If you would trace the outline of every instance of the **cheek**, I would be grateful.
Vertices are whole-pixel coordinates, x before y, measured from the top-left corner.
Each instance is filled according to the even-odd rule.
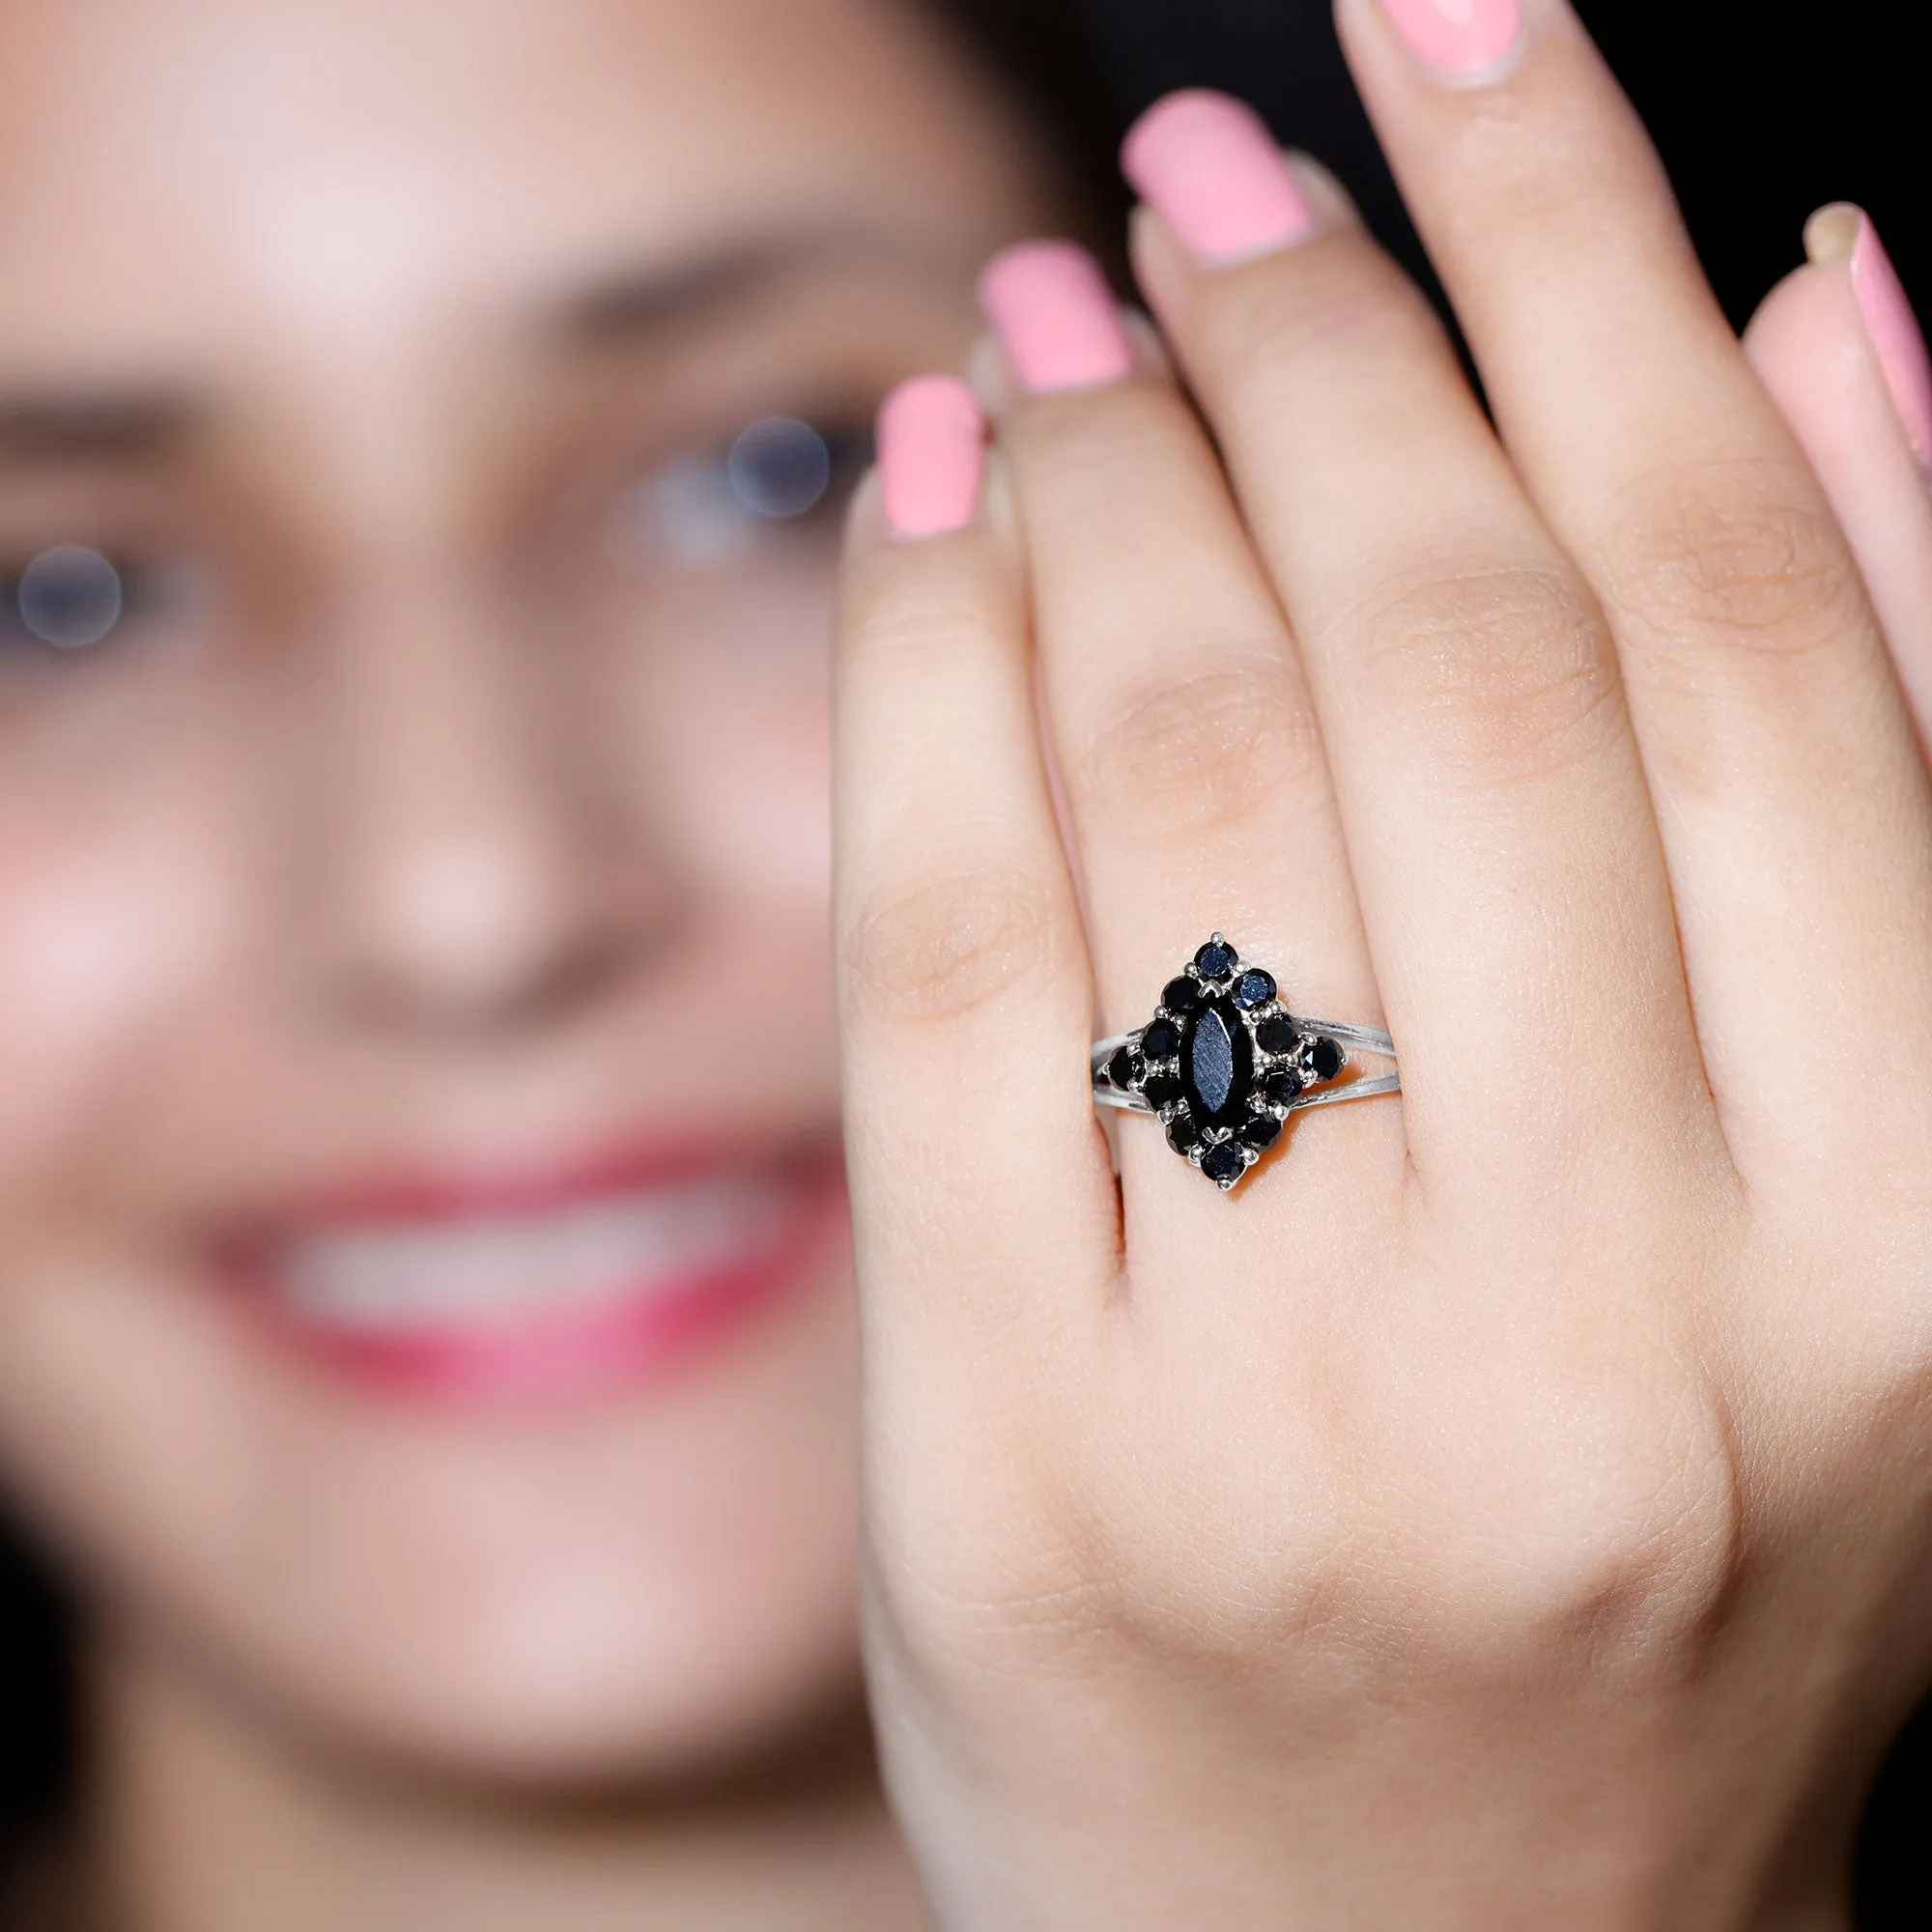
[[[743,769],[728,786],[720,787],[706,813],[705,840],[723,872],[814,908],[829,901],[832,853],[830,788],[829,724],[823,701],[805,700],[791,713],[773,716],[740,734],[735,748]]]
[[[209,976],[227,923],[217,890],[223,867],[188,832],[175,838],[154,820],[130,838],[49,838],[43,818],[36,829],[0,827],[0,1196],[10,1219],[21,1209],[18,1189],[71,1161],[75,1148],[140,1108],[142,1082],[157,1077],[173,1022]]]
[[[648,678],[640,681],[642,738],[650,745],[663,797],[697,873],[711,889],[810,919],[821,945],[831,874],[831,650],[833,589],[829,570],[783,573],[742,586],[725,622],[714,611],[708,628],[694,627],[673,646],[654,655]]]
[[[234,939],[226,889],[233,867],[196,830],[209,822],[155,784],[141,812],[74,811],[63,826],[63,799],[18,781],[0,795],[0,1431],[9,1473],[48,1505],[54,1521],[124,1511],[116,1476],[141,1464],[125,1440],[168,1440],[178,1466],[192,1462],[188,1433],[168,1426],[209,1394],[206,1310],[151,1293],[167,1245],[138,1172],[166,1108],[188,1017],[205,1004]]]

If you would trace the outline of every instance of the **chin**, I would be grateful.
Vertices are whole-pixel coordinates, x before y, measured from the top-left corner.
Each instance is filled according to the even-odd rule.
[[[449,1202],[328,1209],[329,1233],[277,1259],[252,1232],[209,1281],[156,1283],[99,1266],[12,1306],[0,1321],[0,1440],[15,1490],[61,1546],[98,1611],[231,1711],[396,1776],[578,1790],[721,1776],[784,1749],[856,1698],[857,1349],[842,1190],[801,1167],[766,1201],[733,1208],[757,1233],[734,1248],[717,1236],[718,1178],[686,1184],[675,1230],[581,1229],[573,1244],[544,1229],[511,1231],[520,1267],[561,1273],[565,1246],[581,1260],[535,1314],[503,1285],[517,1270],[487,1255],[470,1272],[471,1292],[403,1293],[413,1257],[364,1238],[371,1221],[451,1217]],[[636,1319],[644,1278],[671,1283],[645,1320]],[[640,1242],[678,1264],[639,1272]],[[552,1201],[526,1216],[586,1215]]]

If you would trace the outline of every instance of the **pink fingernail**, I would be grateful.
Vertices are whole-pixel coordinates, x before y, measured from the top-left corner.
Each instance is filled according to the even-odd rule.
[[[887,398],[878,415],[877,441],[883,507],[893,533],[903,538],[928,537],[961,530],[973,519],[980,489],[984,421],[977,401],[964,384],[944,376],[921,376],[900,384]]]
[[[1122,171],[1135,189],[1161,213],[1186,247],[1206,265],[1220,266],[1268,253],[1313,232],[1312,213],[1264,123],[1243,103],[1224,94],[1192,88],[1168,96],[1147,111],[1128,133],[1122,152]]]
[[[1927,348],[1907,295],[1869,217],[1861,213],[1850,261],[1852,286],[1910,446],[1921,468],[1932,472],[1932,362],[1928,362]]]
[[[1520,0],[1381,0],[1385,13],[1419,60],[1428,68],[1446,78],[1466,79],[1498,63],[1516,43],[1521,27]]]
[[[1094,257],[1074,243],[1049,241],[1021,243],[996,256],[983,272],[980,286],[980,303],[998,330],[1016,374],[1028,391],[1039,393],[1092,386],[1121,380],[1132,370],[1132,355],[1116,302]]]

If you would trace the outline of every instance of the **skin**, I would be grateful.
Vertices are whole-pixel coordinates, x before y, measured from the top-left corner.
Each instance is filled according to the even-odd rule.
[[[961,532],[896,541],[874,499],[855,519],[839,679],[838,940],[869,1422],[867,1654],[892,1789],[948,1928],[1240,1925],[1842,1927],[1858,1794],[1932,1665],[1924,1256],[1932,1239],[1932,790],[1907,688],[1922,689],[1922,627],[1885,634],[1932,554],[1924,497],[1841,272],[1822,265],[1779,292],[1746,352],[1722,325],[1640,129],[1567,8],[1530,0],[1514,57],[1458,88],[1424,73],[1370,0],[1344,0],[1338,14],[1354,72],[1494,405],[1492,430],[1434,320],[1319,177],[1317,235],[1234,266],[1195,261],[1153,210],[1134,226],[1137,278],[1168,347],[1126,379],[1039,395],[982,360],[997,442],[979,516]],[[1089,1039],[1144,1023],[1159,989],[1215,926],[1280,972],[1297,1009],[1390,1026],[1404,1094],[1305,1117],[1283,1152],[1224,1198],[1131,1116],[1102,1137],[1084,1075]]]
[[[1882,371],[1861,318],[1847,261],[1826,257],[1793,272],[1763,302],[1746,334],[1745,350],[1802,444],[1851,545],[1923,735],[1932,713],[1932,483],[1920,471],[1898,427]]]
[[[10,1494],[71,1567],[87,1604],[98,1773],[85,1828],[113,1922],[144,1927],[656,1924],[904,1924],[913,1908],[855,1723],[853,1340],[848,1261],[833,1239],[800,1290],[675,1378],[535,1414],[450,1414],[371,1397],[265,1345],[212,1287],[209,1232],[384,1171],[544,1165],[617,1140],[834,1146],[838,1113],[827,949],[827,651],[837,512],[715,574],[656,553],[633,567],[611,538],[628,488],[775,411],[862,426],[892,381],[965,352],[978,261],[1040,213],[1039,174],[993,93],[909,10],[850,0],[571,0],[433,8],[158,1],[12,8],[0,37],[0,527],[11,558],[72,541],[192,573],[176,605],[64,660],[15,638],[0,674],[0,1459]]]
[[[145,1932],[912,1926],[922,1916],[856,1721],[851,1558],[857,1506],[848,1268],[827,1258],[807,1290],[706,1359],[702,1374],[513,1420],[373,1403],[232,1320],[205,1276],[207,1232],[374,1167],[542,1161],[617,1136],[830,1137],[838,1111],[825,923],[829,549],[759,554],[723,584],[660,560],[640,580],[612,572],[611,507],[640,478],[774,411],[862,415],[899,376],[958,364],[974,270],[1043,215],[1037,168],[995,100],[909,14],[870,0],[494,0],[489,8],[194,1],[12,8],[0,29],[0,399],[141,399],[144,433],[0,449],[0,520],[13,553],[91,541],[188,567],[188,594],[112,651],[0,676],[0,1465],[86,1603],[93,1756],[67,1900],[71,1918]],[[1465,702],[1418,719],[1400,678],[1351,742],[1347,677],[1286,541],[1302,517],[1350,561],[1341,591],[1385,589],[1389,464],[1422,478],[1420,523],[1475,465],[1484,514],[1436,559],[1525,541],[1524,492],[1563,548],[1537,549],[1531,589],[1593,583],[1589,519],[1561,520],[1562,439],[1535,466],[1577,368],[1548,384],[1581,275],[1561,225],[1512,218],[1512,172],[1554,152],[1626,239],[1671,348],[1636,392],[1715,371],[1722,430],[1816,507],[1808,471],[1720,344],[1670,236],[1661,186],[1600,77],[1548,7],[1508,95],[1442,98],[1420,88],[1364,8],[1345,15],[1359,73],[1499,396],[1509,463],[1484,435],[1413,305],[1328,199],[1323,241],[1229,276],[1202,277],[1148,223],[1144,285],[1193,384],[1222,429],[1262,555],[1154,356],[1114,394],[1050,403],[1008,398],[1004,479],[973,535],[916,549],[887,546],[862,506],[847,636],[842,920],[866,1263],[873,1684],[902,1816],[947,1925],[1724,1922],[1759,1897],[1829,1923],[1846,1799],[1921,1672],[1916,1434],[1883,1435],[1842,1330],[1808,1328],[1789,1246],[1745,1240],[1699,1097],[1662,1069],[1573,1084],[1604,1092],[1616,1151],[1568,1171],[1503,1134],[1465,1033],[1550,979],[1520,956],[1532,924],[1586,980],[1600,952],[1667,1005],[1684,961],[1600,939],[1606,823],[1635,857],[1625,910],[1656,910],[1656,825],[1623,708],[1583,747],[1618,784],[1577,810],[1586,759],[1553,758],[1495,675],[1586,645],[1594,676],[1627,644],[1618,623],[1553,630],[1533,594],[1494,630],[1414,584],[1404,665],[1446,663]],[[1412,1094],[1311,1122],[1232,1221],[1197,1179],[1124,1133],[1128,1259],[1078,1082],[1039,1081],[1056,1057],[1077,1073],[1100,967],[1105,1024],[1126,1024],[1208,924],[1292,969],[1309,1007],[1396,1022]],[[1777,297],[1749,344],[1839,521],[1804,526],[1840,567],[1848,541],[1883,615],[1922,573],[1900,454],[1841,271],[1807,270]],[[1858,1191],[1923,1139],[1911,938],[1835,880],[1847,962],[1790,960],[1808,1009],[1823,986],[1891,1004],[1857,1159],[1821,1127],[1845,1247],[1825,1260],[1904,1409],[1917,1358],[1895,1254],[1922,1250],[1923,1199]],[[1829,635],[1854,691],[1865,789],[1834,802],[1800,786],[1774,838],[1839,810],[1890,891],[1924,874],[1923,779],[1857,592]],[[1082,929],[1033,755],[1019,618],[1035,599],[1050,686],[1049,726],[1120,716],[1124,668],[1145,681],[1135,781],[1196,826],[1164,844],[1071,756],[1072,854],[1099,895]],[[1425,971],[1388,938],[1391,902],[1432,917],[1431,881],[1356,888],[1392,833],[1362,821],[1376,790],[1469,814],[1434,857],[1577,912],[1574,931],[1464,894],[1447,929],[1496,949]],[[1705,1314],[1735,1396],[1736,1363],[1790,1371],[1777,1401],[1739,1402],[1768,1474],[1751,1527],[1800,1552],[1765,1580],[1726,1564],[1710,1385],[1666,1346]],[[1241,616],[1246,663],[1219,666],[1305,755],[1219,768],[1172,645],[1229,642],[1202,611]],[[1039,885],[1057,947],[1016,986],[998,951],[958,945],[961,877]],[[1528,1233],[1424,1242],[1395,1177],[1424,1175],[1456,1211],[1444,1228],[1520,1219],[1496,1174],[1540,1189]],[[672,307],[637,298],[724,245],[789,243],[758,273],[706,279]],[[1631,1252],[1631,1166],[1665,1180],[1647,1229],[1654,1267],[1605,1277],[1601,1255]],[[930,1079],[1053,1116],[984,1135],[983,1114],[933,1115]],[[1354,1240],[1310,1256],[1299,1210],[1334,1190],[1361,1204]],[[1846,1442],[1813,1493],[1795,1406]],[[1120,850],[1182,883],[1121,910]],[[1848,1508],[1882,1526],[1853,1563],[1815,1535]],[[1345,348],[1308,320],[1338,299],[1376,327]],[[1113,607],[1131,665],[1093,648],[1082,613]],[[1406,424],[1363,420],[1365,388],[1407,385]],[[1486,147],[1463,137],[1501,99],[1522,111]],[[919,652],[879,648],[896,611],[918,614]],[[1768,1848],[1795,1817],[1796,1871],[1770,1870]],[[1712,676],[1738,669],[1703,630],[1690,639]],[[1535,1123],[1554,1146],[1585,1145],[1569,1117]]]

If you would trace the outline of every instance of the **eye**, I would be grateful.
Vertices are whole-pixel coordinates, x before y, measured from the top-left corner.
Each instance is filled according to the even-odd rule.
[[[83,653],[116,639],[144,618],[176,601],[174,575],[159,567],[109,556],[81,545],[64,544],[38,552],[17,569],[0,575],[0,650],[40,649],[61,654]]]
[[[40,553],[0,588],[0,608],[12,624],[43,642],[60,649],[75,649],[98,643],[109,635],[121,619],[126,600],[121,574],[100,553],[76,545],[63,545]]]
[[[735,440],[726,461],[726,475],[733,494],[749,510],[773,522],[807,515],[824,499],[833,476],[833,453],[824,437],[810,425],[794,417],[773,416],[754,422]]]
[[[796,417],[774,415],[751,423],[723,451],[677,456],[626,492],[619,508],[624,532],[641,550],[686,567],[715,567],[740,560],[784,533],[818,527],[839,507],[870,458],[870,430],[854,425],[815,425]]]

